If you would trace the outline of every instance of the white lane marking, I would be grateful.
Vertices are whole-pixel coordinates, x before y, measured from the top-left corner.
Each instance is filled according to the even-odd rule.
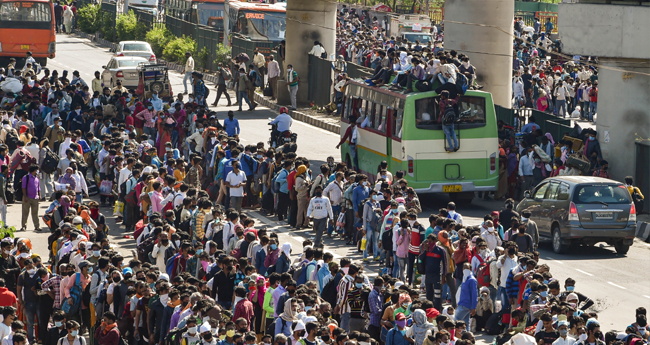
[[[589,276],[593,276],[594,275],[587,272],[580,269],[574,269],[577,271]]]
[[[550,260],[560,264],[564,264],[564,263],[551,257],[546,257],[546,260]]]
[[[650,296],[646,295],[643,295],[643,297],[650,299]]]
[[[608,282],[608,284],[609,284],[616,287],[626,290],[627,288],[624,287],[611,282]]]

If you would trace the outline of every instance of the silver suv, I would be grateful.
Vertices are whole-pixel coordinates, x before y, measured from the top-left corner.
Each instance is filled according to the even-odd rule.
[[[533,191],[528,191],[524,193],[525,198],[517,205],[517,212],[527,210],[531,212],[531,218],[538,224],[540,240],[551,240],[554,253],[566,253],[571,245],[583,244],[591,246],[599,242],[605,242],[614,246],[618,254],[626,254],[633,243],[636,230],[636,210],[631,197],[625,185],[619,182],[604,178],[583,176],[561,176],[546,179],[536,186]]]

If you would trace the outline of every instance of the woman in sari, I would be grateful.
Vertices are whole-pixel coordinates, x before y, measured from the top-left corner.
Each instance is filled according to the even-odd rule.
[[[159,112],[158,117],[157,123],[158,139],[156,142],[156,146],[158,153],[158,157],[162,160],[165,153],[165,143],[171,142],[171,133],[176,123],[174,117],[167,113]]]

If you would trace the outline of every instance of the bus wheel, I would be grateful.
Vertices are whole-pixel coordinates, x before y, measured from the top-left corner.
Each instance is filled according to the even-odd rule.
[[[449,193],[450,199],[459,206],[464,206],[469,205],[471,204],[474,197],[474,192],[461,192],[459,193]]]
[[[49,59],[45,58],[35,58],[36,62],[42,66],[40,67],[44,67],[47,66],[47,60]]]

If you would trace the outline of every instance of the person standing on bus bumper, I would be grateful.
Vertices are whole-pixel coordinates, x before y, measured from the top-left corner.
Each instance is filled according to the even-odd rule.
[[[190,52],[186,52],[185,57],[186,55],[186,61],[185,65],[184,72],[185,75],[183,80],[184,90],[184,94],[188,94],[188,88],[187,83],[188,81],[192,82],[192,74],[194,71],[194,60]]]
[[[335,149],[339,149],[340,145],[349,139],[348,143],[349,145],[351,160],[352,158],[353,169],[357,170],[358,168],[357,146],[358,136],[358,130],[356,121],[356,117],[352,116],[348,119],[350,120],[350,124],[347,129],[343,137],[337,145]]]
[[[291,110],[296,110],[299,79],[297,72],[293,68],[293,67],[290,63],[287,67],[287,83],[290,94],[291,106],[292,106]]]

